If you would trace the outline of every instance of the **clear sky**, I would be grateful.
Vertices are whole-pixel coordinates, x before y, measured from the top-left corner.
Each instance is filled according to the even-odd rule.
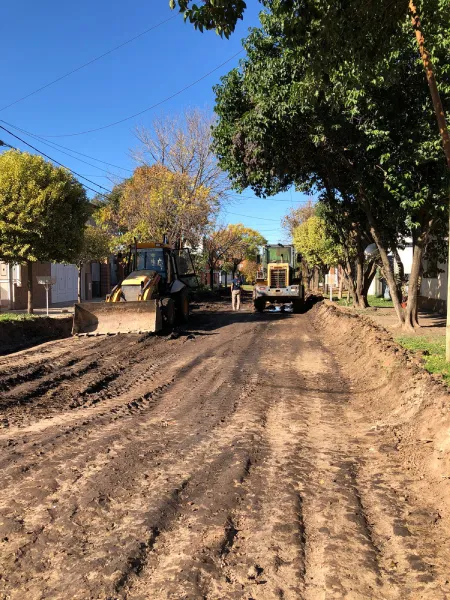
[[[136,145],[134,130],[137,125],[150,126],[152,118],[163,113],[177,113],[188,107],[212,108],[214,104],[213,84],[238,63],[239,56],[231,58],[241,50],[241,42],[249,27],[258,25],[259,2],[250,0],[245,17],[230,40],[222,39],[213,32],[200,33],[169,9],[168,0],[131,0],[127,2],[116,0],[81,0],[74,2],[24,0],[16,3],[6,2],[2,8],[0,70],[2,84],[0,91],[0,123],[10,129],[5,122],[43,137],[47,143],[64,145],[71,156],[62,153],[62,148],[51,147],[16,130],[11,130],[41,151],[106,188],[111,188],[110,174],[126,177],[135,166],[130,156],[130,149]],[[257,199],[249,189],[236,198],[223,210],[222,221],[232,223],[241,222],[262,232],[270,242],[287,241],[280,227],[280,219],[291,207],[305,201],[306,197],[293,191],[265,200]],[[15,104],[8,106],[68,72],[153,27],[157,27],[97,61]],[[101,127],[139,112],[160,102],[158,107],[117,125],[82,135],[66,135]],[[112,167],[81,156],[77,156],[95,166],[87,165],[73,157],[73,150],[123,168]],[[0,130],[0,139],[23,150],[27,147]],[[162,102],[216,68],[223,65],[198,83],[169,100]]]

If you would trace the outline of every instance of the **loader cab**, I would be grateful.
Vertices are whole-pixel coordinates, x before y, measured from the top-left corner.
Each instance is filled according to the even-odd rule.
[[[258,269],[257,270],[257,281],[266,281],[269,286],[278,287],[283,287],[293,282],[297,282],[301,277],[298,263],[299,257],[295,252],[293,245],[274,244],[264,246],[257,258]]]
[[[151,249],[149,248],[137,249],[136,269],[132,269],[139,271],[142,270],[153,270],[159,273],[162,277],[166,277],[168,269],[166,263],[167,259],[162,248],[157,248]]]
[[[182,281],[186,286],[193,288],[198,287],[197,279],[191,255],[187,248],[183,248],[176,250],[172,248],[168,243],[138,243],[130,247],[129,257],[127,269],[128,274],[134,271],[150,270],[155,271],[160,275],[160,285],[161,291],[169,287],[178,279]]]

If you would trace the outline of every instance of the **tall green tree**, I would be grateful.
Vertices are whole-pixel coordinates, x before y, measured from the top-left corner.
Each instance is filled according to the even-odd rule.
[[[238,224],[232,224],[228,225],[228,229],[235,237],[236,241],[228,253],[227,260],[230,264],[233,277],[239,264],[245,260],[256,261],[259,248],[267,243],[267,241],[259,232],[240,223]]]
[[[371,78],[364,86],[351,73],[346,79],[340,71],[330,71],[319,83],[311,75],[309,47],[294,46],[284,32],[285,21],[276,14],[266,13],[262,30],[254,30],[245,42],[248,58],[225,77],[216,89],[218,122],[214,132],[215,146],[222,167],[228,171],[237,189],[251,186],[258,195],[273,194],[294,184],[299,190],[319,192],[322,201],[330,203],[335,198],[350,205],[356,203],[365,216],[368,231],[378,245],[385,274],[392,292],[399,321],[412,328],[415,324],[417,294],[411,294],[405,319],[396,290],[395,276],[388,256],[407,235],[412,235],[418,249],[413,280],[417,281],[422,253],[440,220],[445,217],[445,198],[448,183],[431,103],[413,38],[409,34],[408,23],[403,23],[403,38],[389,57],[373,64]]]
[[[132,176],[100,204],[96,212],[96,220],[103,227],[117,236],[117,242],[128,244],[136,238],[146,241],[153,240],[162,240],[164,234],[167,234],[171,243],[189,243],[195,247],[219,208],[218,196],[205,185],[196,185],[191,176],[185,173],[171,171],[168,167],[159,163],[148,166],[141,166],[136,168]]]
[[[40,156],[10,150],[0,156],[0,259],[9,263],[22,263],[27,264],[28,312],[33,313],[33,264],[37,261],[72,262],[79,252],[82,245],[84,227],[91,211],[90,206],[83,187],[66,169],[55,166]]]

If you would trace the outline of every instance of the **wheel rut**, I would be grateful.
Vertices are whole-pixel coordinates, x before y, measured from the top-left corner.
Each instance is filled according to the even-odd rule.
[[[0,464],[2,483],[0,490],[0,598],[138,600],[190,599],[383,600],[443,600],[450,595],[446,581],[447,549],[439,545],[439,519],[432,506],[413,494],[384,432],[373,431],[364,415],[352,413],[353,392],[344,373],[311,324],[308,315],[232,313],[219,306],[194,313],[192,326],[174,337],[124,336],[57,341],[0,359]]]

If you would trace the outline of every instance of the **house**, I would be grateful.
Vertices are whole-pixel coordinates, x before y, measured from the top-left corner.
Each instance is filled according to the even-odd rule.
[[[51,288],[49,295],[49,304],[53,305],[74,303],[77,299],[78,283],[78,270],[76,265],[45,262],[35,262],[33,266],[33,295],[35,308],[44,308],[46,304],[46,293],[43,285],[38,284],[37,280],[38,276],[51,276],[57,281]],[[10,265],[0,262],[0,309],[19,310],[27,308],[27,268],[23,265]],[[107,263],[92,262],[83,266],[81,276],[81,294],[82,300],[91,300],[97,297],[104,297],[111,289],[111,281],[117,278],[114,260],[110,259]]]
[[[424,274],[422,278],[419,299],[419,307],[437,312],[442,314],[446,314],[447,306],[447,291],[448,271],[447,264],[441,263],[431,265],[430,261],[424,260]]]

